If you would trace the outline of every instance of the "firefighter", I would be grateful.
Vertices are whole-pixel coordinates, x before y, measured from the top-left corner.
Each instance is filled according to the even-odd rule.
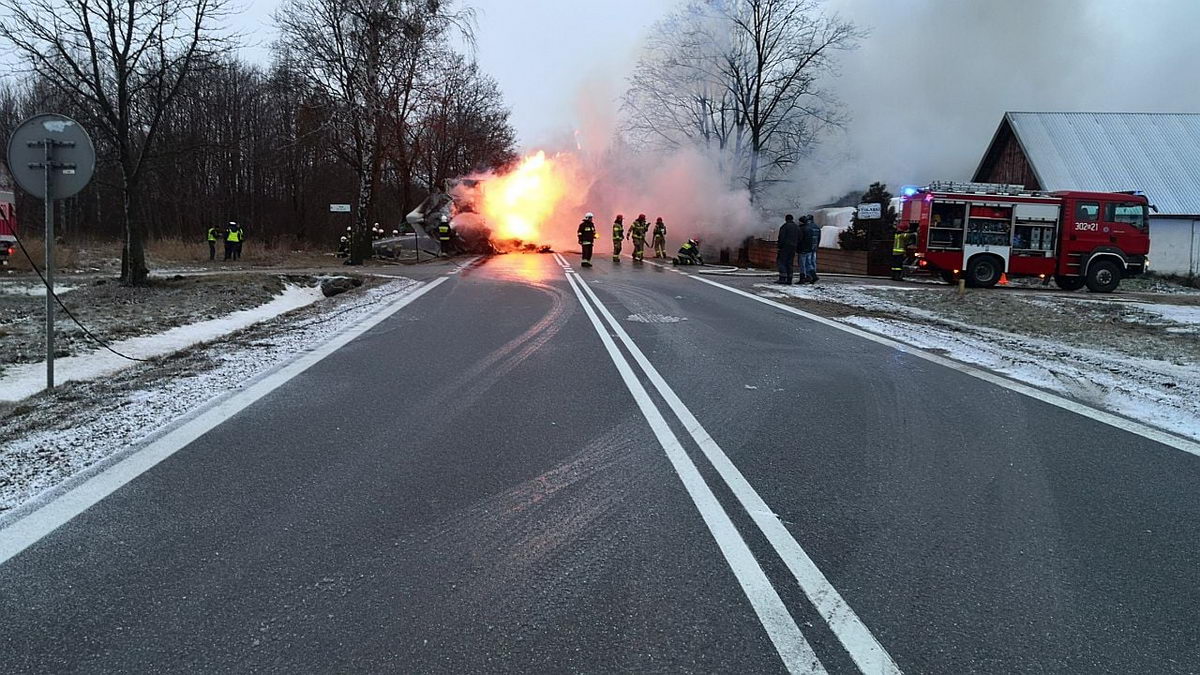
[[[896,226],[896,230],[893,240],[891,278],[896,281],[901,281],[903,277],[903,268],[906,257],[909,240],[908,227],[908,223],[901,223]]]
[[[441,248],[443,254],[448,256],[451,253],[449,252],[452,235],[452,229],[450,223],[449,215],[444,214],[440,217],[437,229],[437,235]]]
[[[209,249],[210,261],[214,261],[216,253],[216,243],[219,239],[224,241],[225,235],[224,231],[214,225],[207,230],[207,236],[206,236]]]
[[[628,236],[633,243],[634,248],[632,256],[633,260],[639,262],[643,261],[646,235],[649,227],[645,214],[640,214],[637,218],[630,226]]]
[[[703,261],[699,249],[700,239],[689,239],[679,250],[677,256],[673,259],[673,264],[680,265],[703,265]]]
[[[582,261],[582,267],[592,267],[591,261],[596,230],[593,220],[594,214],[588,211],[578,228],[578,241],[581,247]]]
[[[349,255],[349,238],[343,234],[340,238],[336,254],[337,257],[344,258]]]
[[[622,214],[618,214],[615,218],[613,225],[613,243],[612,256],[613,262],[619,262],[623,242],[625,235]]]
[[[228,225],[225,241],[224,261],[237,260],[237,249],[240,242],[240,231],[236,222],[231,221]]]
[[[653,232],[654,259],[666,259],[665,240],[667,229],[661,217],[657,217]]]

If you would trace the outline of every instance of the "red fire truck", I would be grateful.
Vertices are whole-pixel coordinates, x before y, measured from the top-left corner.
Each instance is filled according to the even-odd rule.
[[[5,163],[0,160],[0,266],[7,265],[10,257],[15,253],[16,237],[16,216],[14,186]]]
[[[919,267],[934,272],[950,283],[961,277],[971,286],[992,287],[1005,275],[1053,278],[1059,287],[1074,291],[1086,285],[1092,292],[1112,292],[1123,278],[1145,272],[1150,243],[1148,201],[1140,193],[1062,192],[1034,192],[1017,185],[981,183],[935,182],[925,188],[907,188],[902,192],[901,221],[917,232],[914,256]]]

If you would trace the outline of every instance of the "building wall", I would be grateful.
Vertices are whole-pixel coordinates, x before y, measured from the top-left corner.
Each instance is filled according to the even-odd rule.
[[[1190,276],[1200,275],[1200,216],[1192,217],[1155,217],[1151,216],[1151,231],[1150,270],[1157,273]]]
[[[992,146],[988,150],[985,159],[973,180],[980,182],[1018,184],[1030,189],[1037,190],[1042,189],[1021,147],[1006,121],[999,131]]]

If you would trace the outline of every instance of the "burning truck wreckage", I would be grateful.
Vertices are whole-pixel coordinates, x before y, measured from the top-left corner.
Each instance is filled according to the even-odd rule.
[[[501,171],[446,180],[443,190],[434,192],[406,216],[405,220],[415,233],[421,249],[433,254],[445,252],[483,254],[518,252],[551,253],[554,247],[568,245],[566,240],[560,241],[553,236],[555,217],[569,218],[569,214],[563,213],[566,203],[581,199],[588,189],[588,183],[571,183],[574,172],[562,170],[563,156],[549,157],[542,151],[522,159],[510,168]],[[402,236],[375,241],[376,252],[386,252],[395,244],[412,245]],[[450,242],[440,242],[438,228],[443,221],[451,226]]]
[[[603,161],[594,161],[575,151],[550,154],[539,150],[502,169],[447,180],[442,190],[432,193],[404,219],[413,234],[381,238],[373,244],[377,255],[394,255],[398,249],[415,247],[434,256],[443,253],[491,254],[516,252],[545,253],[575,249],[578,245],[578,227],[585,214],[597,213],[592,222],[596,241],[608,240],[608,220],[629,206],[653,204],[661,210],[651,216],[643,233],[645,248],[650,248],[656,216],[697,228],[712,219],[727,225],[750,222],[748,197],[712,204],[713,195],[725,192],[713,181],[697,180],[696,163],[655,163],[642,173],[636,165],[613,170]],[[688,251],[696,254],[687,261],[699,262],[698,239],[692,239]],[[659,224],[665,245],[667,225]],[[697,232],[678,233],[697,238]]]

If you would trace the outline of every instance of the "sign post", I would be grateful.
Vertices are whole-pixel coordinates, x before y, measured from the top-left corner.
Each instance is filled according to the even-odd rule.
[[[46,340],[47,389],[54,389],[54,304],[57,300],[54,290],[54,200],[74,196],[90,182],[95,166],[95,151],[88,133],[71,118],[57,114],[40,114],[25,120],[13,133],[9,140],[7,158],[10,172],[18,185],[33,196],[43,199],[45,223]]]
[[[873,220],[882,218],[882,205],[879,203],[863,203],[858,205],[857,210],[857,216],[859,220]]]

